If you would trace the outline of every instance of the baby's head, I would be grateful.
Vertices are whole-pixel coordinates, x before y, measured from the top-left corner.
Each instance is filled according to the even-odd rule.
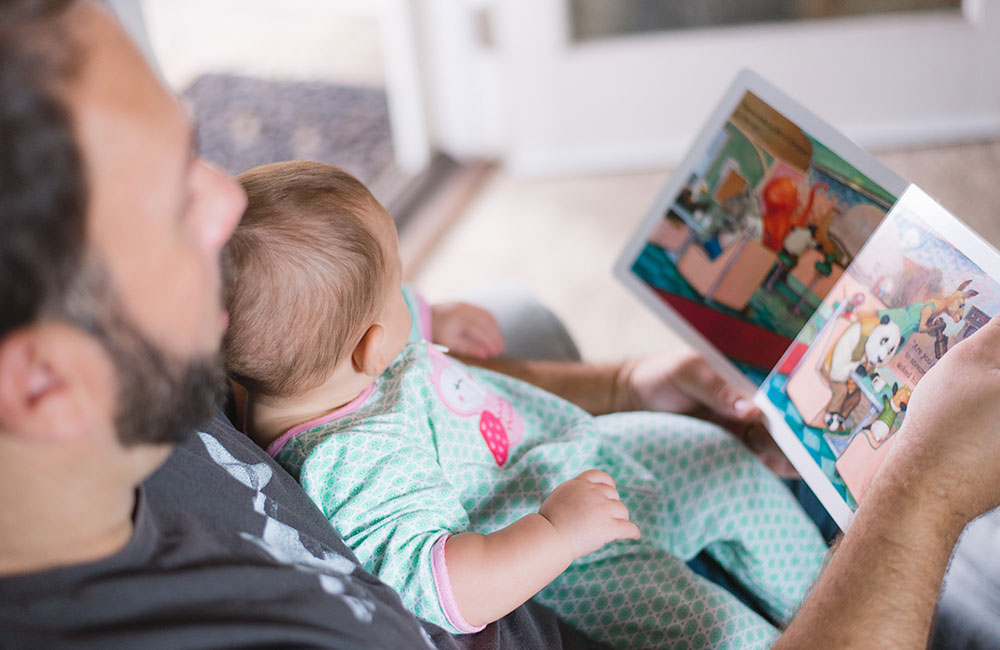
[[[226,302],[231,321],[222,346],[229,375],[253,393],[280,399],[304,394],[332,377],[335,372],[369,376],[373,381],[404,346],[410,329],[409,314],[400,291],[400,268],[395,226],[390,216],[360,181],[337,167],[315,162],[296,161],[262,165],[237,176],[248,196],[248,209],[228,245],[230,267],[226,275]]]

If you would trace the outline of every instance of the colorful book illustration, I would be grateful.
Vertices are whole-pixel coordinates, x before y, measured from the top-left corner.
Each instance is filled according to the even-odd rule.
[[[1000,312],[1000,254],[915,186],[909,185],[836,131],[751,72],[739,75],[677,172],[667,184],[615,266],[619,278],[688,339],[727,379],[754,396],[776,441],[841,527],[845,529],[903,421],[912,388],[941,356]]]

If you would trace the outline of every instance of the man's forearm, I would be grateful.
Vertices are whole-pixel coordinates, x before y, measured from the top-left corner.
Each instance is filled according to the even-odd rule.
[[[807,648],[814,650],[857,648],[925,648],[930,630],[930,623],[951,553],[963,528],[962,520],[945,509],[932,505],[940,502],[913,498],[920,477],[907,475],[907,468],[896,465],[867,493],[848,534],[844,536],[830,563],[790,626],[774,648]]]
[[[630,402],[625,363],[593,363],[546,361],[501,360],[495,359],[481,360],[461,358],[466,363],[483,367],[520,379],[549,391],[577,405],[595,415],[610,413],[635,408]]]

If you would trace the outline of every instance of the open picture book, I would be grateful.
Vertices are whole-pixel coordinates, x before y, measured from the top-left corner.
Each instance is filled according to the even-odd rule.
[[[941,356],[1000,312],[1000,253],[918,188],[897,176],[837,131],[752,72],[743,72],[734,81],[683,161],[655,201],[616,264],[615,274],[698,350],[722,376],[750,395],[763,412],[772,436],[839,525],[845,529],[906,416],[908,399],[916,384]]]

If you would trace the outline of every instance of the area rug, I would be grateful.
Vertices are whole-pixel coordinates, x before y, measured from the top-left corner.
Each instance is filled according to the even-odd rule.
[[[307,82],[276,81],[222,74],[209,74],[198,78],[181,94],[197,124],[197,135],[200,151],[207,160],[233,175],[259,164],[296,159],[315,160],[341,166],[365,183],[384,205],[396,204],[401,194],[411,193],[414,179],[401,172],[394,163],[386,96],[382,89]]]

